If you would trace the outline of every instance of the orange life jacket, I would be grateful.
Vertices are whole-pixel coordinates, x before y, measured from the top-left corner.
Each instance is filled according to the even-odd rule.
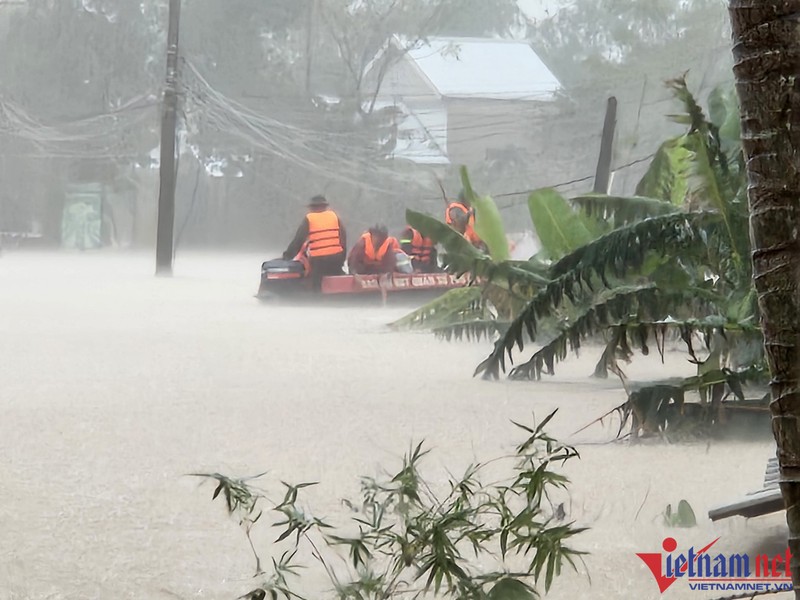
[[[309,212],[306,217],[309,223],[308,246],[308,256],[313,257],[329,256],[345,252],[340,239],[340,228],[338,216],[331,210],[327,210],[320,212]]]
[[[410,244],[410,257],[420,263],[425,264],[429,264],[432,258],[432,254],[435,246],[433,242],[430,238],[425,237],[419,232],[413,228],[408,227],[406,231],[411,232],[411,239],[403,239],[403,243]]]
[[[484,243],[481,239],[477,234],[473,228],[470,227],[465,231],[464,236],[473,246],[479,247]]]
[[[384,241],[378,249],[374,247],[371,234],[367,232],[361,236],[364,241],[365,255],[365,262],[367,266],[379,266],[382,262],[385,256],[388,251],[398,251],[398,244],[396,239],[390,236]]]
[[[469,214],[467,225],[463,234],[466,239],[474,245],[480,244],[481,240],[474,230],[475,222],[475,217],[474,215],[467,206],[459,202],[452,202],[447,206],[446,213],[446,223],[449,225],[453,225],[453,220],[451,219],[450,212],[452,208],[457,208],[461,210],[466,214]]]

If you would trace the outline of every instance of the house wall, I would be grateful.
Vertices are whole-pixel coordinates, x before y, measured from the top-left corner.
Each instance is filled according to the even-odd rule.
[[[378,98],[381,102],[400,101],[417,114],[454,165],[464,164],[472,168],[479,166],[496,155],[497,151],[513,146],[524,149],[531,156],[546,160],[551,139],[542,133],[550,128],[548,124],[562,115],[563,105],[555,102],[539,102],[466,98],[441,98],[427,78],[408,59],[404,58],[392,66],[387,72],[380,86]],[[541,165],[549,171],[553,170],[551,166]],[[442,122],[446,122],[446,128],[442,128]]]
[[[448,153],[447,142],[447,116],[446,107],[436,91],[420,71],[408,60],[408,59],[403,58],[388,69],[381,83],[377,98],[381,102],[388,103],[399,102],[405,105],[414,115],[444,154]],[[377,84],[373,80],[372,85]]]
[[[420,102],[425,103],[439,100],[439,95],[428,80],[405,56],[390,67],[380,84],[379,96],[385,98],[401,98],[408,103]],[[373,86],[378,83],[374,80],[369,82]]]
[[[527,204],[528,190],[560,184],[581,178],[575,184],[559,185],[558,190],[568,196],[590,190],[592,181],[582,179],[594,173],[599,149],[605,106],[604,101],[589,109],[584,104],[581,108],[563,95],[550,102],[539,102],[466,98],[440,98],[428,80],[413,64],[404,59],[390,68],[382,83],[378,99],[386,103],[395,99],[416,112],[443,111],[446,116],[446,133],[442,142],[452,166],[439,173],[447,190],[458,190],[460,183],[457,166],[466,165],[475,188],[482,193],[490,193],[496,200],[508,232],[525,232],[531,227]],[[432,214],[438,214],[442,202],[437,190],[425,199]],[[420,180],[430,180],[431,165],[412,165],[422,173]],[[511,147],[522,149],[523,153],[511,151]]]
[[[557,110],[549,103],[500,100],[470,99],[448,99],[446,103],[448,118],[447,144],[451,162],[455,164],[476,165],[491,158],[492,150],[501,150],[510,146],[522,148],[529,152],[537,152],[542,141],[535,134],[537,124],[557,114]]]

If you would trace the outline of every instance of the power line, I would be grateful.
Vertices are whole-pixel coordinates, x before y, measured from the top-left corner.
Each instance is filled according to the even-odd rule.
[[[520,196],[528,196],[537,189],[550,188],[557,189],[584,182],[594,180],[595,174],[558,183],[540,186],[537,188],[528,189],[523,191],[509,192],[497,194],[492,194],[492,199]],[[655,152],[648,155],[619,166],[614,169],[615,172],[628,168],[647,161],[655,157]],[[498,206],[498,210],[507,210],[522,205],[522,203],[517,202],[502,206]],[[432,197],[428,197],[427,200],[432,200]]]

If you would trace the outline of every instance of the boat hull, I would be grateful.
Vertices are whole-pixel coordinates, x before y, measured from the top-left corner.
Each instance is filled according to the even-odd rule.
[[[417,300],[434,298],[451,289],[467,286],[469,282],[468,276],[456,277],[447,273],[416,273],[410,274],[398,273],[379,275],[345,275],[323,277],[321,285],[321,293],[316,294],[312,291],[311,279],[296,271],[289,271],[283,264],[278,272],[274,269],[262,268],[262,276],[257,298],[264,300],[285,299],[296,300],[307,299],[323,302],[345,299],[372,300]]]
[[[447,273],[440,273],[424,274],[420,273],[408,274],[394,273],[385,275],[368,275],[358,276],[352,275],[325,277],[322,281],[322,294],[331,295],[383,294],[384,290],[388,294],[396,294],[420,292],[442,292],[467,285],[468,280],[466,276],[459,278]]]

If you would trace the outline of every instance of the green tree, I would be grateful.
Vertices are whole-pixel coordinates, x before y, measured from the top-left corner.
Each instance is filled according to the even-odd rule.
[[[616,82],[624,70],[632,80],[666,67],[672,69],[674,64],[692,64],[697,62],[686,58],[712,51],[727,40],[728,25],[723,4],[715,0],[691,0],[687,2],[676,2],[672,0],[645,0],[634,2],[622,0],[578,0],[563,7],[553,16],[530,25],[530,38],[537,50],[542,53],[567,83],[579,85],[595,84],[607,91],[602,81],[611,75]]]
[[[25,9],[17,11],[11,18],[8,35],[0,43],[0,50],[5,58],[0,64],[0,78],[3,82],[5,96],[23,105],[36,117],[45,121],[75,119],[109,112],[137,98],[157,94],[162,76],[164,37],[161,24],[164,13],[164,2],[142,3],[113,0],[80,2],[73,0],[55,2],[47,0],[31,0]]]
[[[259,0],[229,0],[223,3],[212,0],[192,0],[186,3],[181,15],[181,38],[182,54],[196,65],[212,85],[223,93],[238,99],[254,95],[269,96],[276,100],[286,97],[296,97],[302,90],[295,79],[295,65],[304,61],[306,14],[312,0],[281,0],[266,2]]]
[[[22,202],[35,218],[42,219],[43,233],[50,243],[59,241],[65,184],[79,182],[103,182],[119,191],[129,184],[131,167],[135,162],[148,163],[148,151],[158,144],[157,104],[163,72],[163,2],[136,3],[119,0],[31,0],[9,15],[8,34],[0,38],[0,78],[3,82],[1,122],[3,177],[15,189],[16,202]]]

